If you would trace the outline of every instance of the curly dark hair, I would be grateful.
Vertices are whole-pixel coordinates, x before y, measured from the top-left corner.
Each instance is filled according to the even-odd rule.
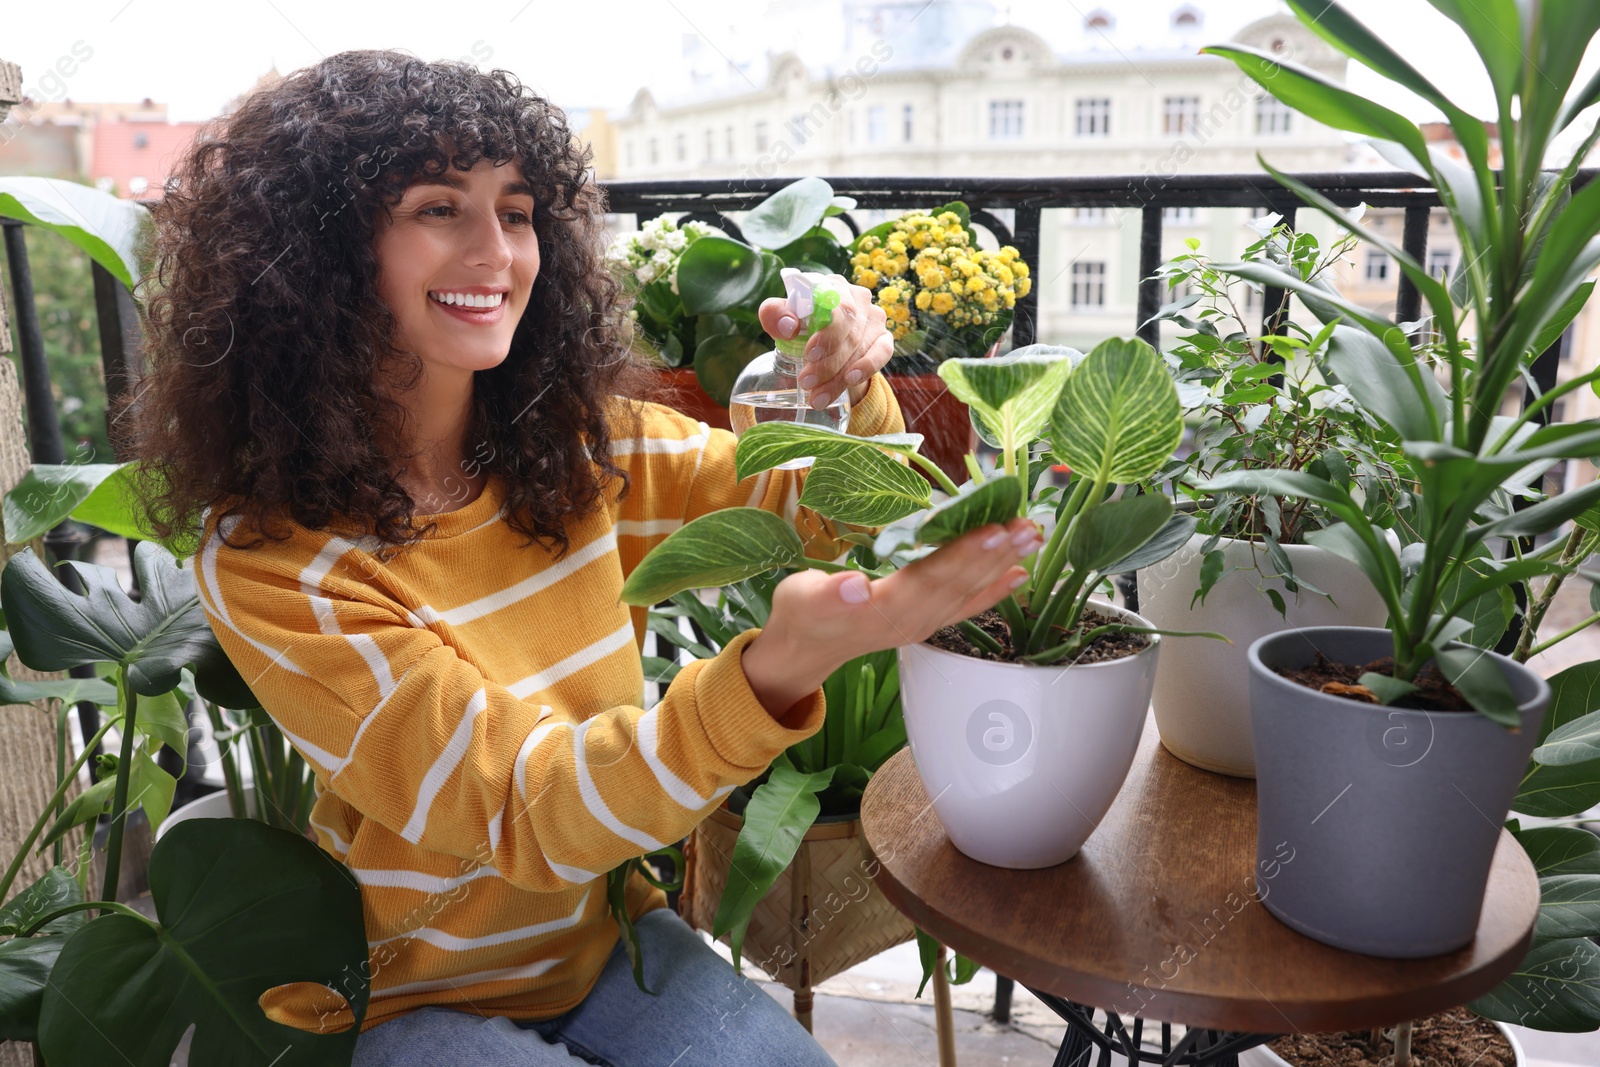
[[[406,457],[402,405],[374,384],[380,370],[408,388],[424,370],[420,358],[395,348],[396,320],[377,295],[374,231],[413,180],[489,162],[518,162],[533,190],[541,266],[506,360],[476,374],[469,437],[483,468],[505,476],[508,522],[528,538],[566,554],[566,520],[597,505],[608,480],[628,477],[611,462],[608,412],[639,409],[609,402],[647,397],[648,372],[629,352],[618,287],[603,265],[603,197],[590,172],[590,151],[573,140],[563,112],[501,69],[487,74],[460,62],[426,62],[396,51],[364,50],[339,53],[254,93],[203,131],[179,163],[159,209],[146,313],[147,375],[130,392],[124,443],[134,460],[147,523],[162,540],[197,527],[206,508],[241,517],[255,537],[237,548],[290,536],[277,525],[285,517],[313,530],[346,526],[393,546],[415,542],[433,529],[415,524],[416,503],[395,477]]]

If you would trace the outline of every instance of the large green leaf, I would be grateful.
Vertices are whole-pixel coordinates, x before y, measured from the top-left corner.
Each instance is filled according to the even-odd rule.
[[[720,406],[728,408],[737,377],[749,362],[769,350],[769,346],[739,333],[723,333],[704,337],[697,343],[693,358],[693,366],[698,383],[708,396]]]
[[[103,679],[97,678],[82,679],[76,678],[42,681],[14,680],[4,673],[4,664],[0,661],[0,705],[23,704],[39,700],[58,699],[70,705],[86,699],[102,706],[115,704],[117,696],[115,687]]]
[[[275,1063],[348,1065],[367,1004],[368,951],[359,889],[350,873],[303,836],[252,820],[195,819],[177,825],[157,843],[149,863],[149,882],[160,926],[119,913],[99,917],[71,935],[52,972],[39,1020],[39,1043],[46,1060],[60,1064],[132,1063],[136,1067],[166,1067],[185,1030],[194,1025],[190,1063],[266,1067]],[[269,1021],[256,1001],[270,988],[298,982],[326,985],[346,998],[357,1024],[334,1034],[312,1033]]]
[[[1434,657],[1441,672],[1480,714],[1512,730],[1521,723],[1516,700],[1497,661],[1478,648],[1457,646],[1439,650]]]
[[[988,440],[1003,448],[1015,449],[1033,441],[1046,427],[1063,385],[1080,354],[1072,349],[1042,345],[1030,345],[994,359],[953,358],[941,362],[936,370],[954,396],[968,405]]]
[[[35,1041],[37,1033],[37,1021],[50,970],[70,934],[88,922],[87,913],[74,912],[51,921],[33,937],[0,941],[0,1041]],[[84,900],[76,879],[63,867],[55,867],[0,908],[0,937],[12,934],[55,910]]]
[[[1600,804],[1600,764],[1588,761],[1574,764],[1549,766],[1535,762],[1521,782],[1512,806],[1517,812],[1545,818],[1567,818]],[[1552,692],[1539,737],[1541,745],[1557,730],[1600,708],[1600,660],[1591,660],[1569,667],[1548,679]]]
[[[755,789],[744,812],[744,821],[736,841],[727,879],[713,922],[713,936],[729,935],[729,943],[736,966],[740,963],[743,939],[754,909],[793,859],[805,832],[812,826],[821,809],[817,794],[829,785],[834,772],[832,767],[808,775],[797,771],[783,754],[774,762],[767,782]]]
[[[1397,113],[1359,95],[1315,72],[1266,52],[1241,45],[1210,45],[1200,51],[1230,59],[1243,72],[1285,104],[1319,122],[1337,129],[1400,143],[1419,158],[1426,156],[1426,144],[1416,124]]]
[[[740,228],[746,239],[757,246],[768,249],[778,249],[789,245],[820,224],[834,196],[831,186],[820,177],[804,177],[775,192],[745,216]]]
[[[872,449],[850,457],[818,460],[806,476],[799,503],[830,519],[870,527],[882,526],[930,506],[930,484],[913,470],[880,451]]]
[[[84,898],[76,879],[66,868],[57,866],[51,869],[0,907],[0,936],[11,936],[29,927],[40,918],[65,906],[81,902]],[[87,914],[79,912],[58,917],[47,924],[38,932],[45,933],[71,933],[89,921]]]
[[[917,530],[917,542],[923,544],[945,544],[989,523],[1003,524],[1018,516],[1022,501],[1021,481],[1015,475],[996,475],[981,484],[967,483],[959,495],[942,502],[930,511]]]
[[[814,270],[819,267],[826,273],[848,275],[850,254],[838,241],[831,231],[820,225],[814,227],[793,241],[774,251],[785,266]]]
[[[620,594],[624,604],[646,606],[660,603],[682,590],[723,586],[780,567],[793,566],[804,557],[804,547],[793,526],[778,515],[756,508],[728,508],[709,513],[683,525],[650,551],[629,575]]]
[[[1466,1005],[1473,1011],[1488,1018],[1541,1030],[1560,1032],[1586,1032],[1600,1027],[1600,949],[1584,938],[1537,942],[1509,979],[1489,993]]]
[[[1163,494],[1145,494],[1103,503],[1088,509],[1080,515],[1067,547],[1068,561],[1076,572],[1104,572],[1112,564],[1136,551],[1154,537],[1167,524],[1173,513],[1172,499]]]
[[[1052,451],[1059,460],[1086,477],[1107,479],[1114,484],[1129,484],[1150,476],[1170,459],[1182,439],[1183,425],[1177,390],[1164,362],[1151,346],[1139,339],[1111,338],[1097,345],[1065,381],[1050,417]]]
[[[1378,591],[1390,590],[1398,592],[1401,575],[1399,564],[1387,539],[1381,537],[1372,543],[1361,537],[1349,522],[1338,522],[1319,530],[1309,531],[1304,535],[1307,543],[1354,562]]]
[[[1600,838],[1591,832],[1573,827],[1534,827],[1513,829],[1514,835],[1522,846],[1540,877],[1570,874],[1600,874]]]
[[[1562,874],[1540,878],[1540,907],[1535,933],[1536,938],[1600,937],[1600,874]]]
[[[1563,766],[1600,760],[1600,711],[1595,711],[1567,723],[1551,732],[1533,754],[1534,761],[1547,766]],[[1600,778],[1600,763],[1593,769]]]
[[[34,464],[15,487],[4,495],[3,518],[8,544],[23,544],[45,533],[63,521],[106,479],[120,467],[116,464]]]
[[[898,433],[867,437],[858,437],[825,426],[785,421],[770,421],[750,426],[738,439],[735,454],[735,474],[741,480],[793,459],[809,456],[819,459],[841,457],[849,460],[883,448],[902,453],[916,452],[923,440],[923,434]]]
[[[130,290],[139,278],[137,247],[142,229],[150,213],[141,205],[75,182],[45,177],[0,177],[0,216],[19,219],[62,235],[107,270]]]
[[[706,236],[690,244],[681,255],[678,267],[679,293],[685,311],[692,315],[718,313],[747,304],[762,288],[765,270],[762,251],[724,237]]]
[[[1192,514],[1173,514],[1163,528],[1134,551],[1102,568],[1107,574],[1125,574],[1156,564],[1168,558],[1184,546],[1192,536],[1198,525],[1198,518]]]
[[[72,561],[86,588],[83,596],[67,590],[29,548],[11,558],[0,576],[0,597],[20,661],[37,671],[55,671],[103,661],[126,665],[131,688],[142,695],[166,694],[178,686],[182,666],[214,659],[220,652],[202,609],[192,569],[180,567],[170,552],[150,541],[137,545],[133,565],[142,595],[136,603],[122,590],[111,568]]]

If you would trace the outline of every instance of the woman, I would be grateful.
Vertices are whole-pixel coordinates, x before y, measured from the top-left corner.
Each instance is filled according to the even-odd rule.
[[[602,199],[559,111],[505,73],[369,50],[336,55],[246,99],[187,154],[159,216],[157,292],[150,302],[151,371],[134,412],[154,523],[163,531],[203,525],[195,566],[211,626],[269,714],[317,773],[317,840],[360,881],[370,948],[370,999],[357,1048],[357,1064],[825,1064],[832,1061],[782,1009],[734,972],[639,879],[629,889],[653,997],[636,989],[604,898],[604,872],[686,834],[731,790],[822,724],[822,680],[852,656],[913,642],[1001,600],[1040,541],[1031,523],[987,527],[883,580],[803,570],[778,585],[769,622],[681,671],[657,707],[641,708],[644,611],[618,602],[623,578],[672,528],[717,508],[753,504],[792,517],[816,557],[839,554],[838,530],[795,504],[803,471],[735,478],[733,436],[646,401],[619,329],[619,296],[600,259]],[[854,287],[834,323],[809,344],[816,399],[850,390],[855,434],[902,431],[899,409],[879,370],[891,352],[882,312]],[[261,1003],[272,1019],[305,1029],[339,1031],[354,1021],[340,990],[304,983],[271,989]],[[777,300],[760,314],[769,333],[792,337],[798,325]]]

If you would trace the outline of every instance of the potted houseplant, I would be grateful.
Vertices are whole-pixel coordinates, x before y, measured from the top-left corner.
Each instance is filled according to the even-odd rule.
[[[809,1029],[813,985],[913,936],[912,924],[872,888],[870,861],[860,829],[860,797],[873,772],[907,741],[900,709],[897,667],[892,651],[859,656],[840,667],[824,683],[827,711],[822,730],[782,754],[765,774],[735,791],[688,838],[679,911],[689,923],[727,941],[737,967],[745,956],[794,993],[795,1014]],[[673,594],[670,607],[653,608],[648,622],[653,633],[695,656],[707,658],[744,630],[766,626],[774,587],[791,569],[781,568],[724,585],[712,606],[688,589]],[[666,684],[676,672],[675,663],[647,663],[651,676]],[[678,627],[681,618],[690,619],[708,644],[684,635]]]
[[[1105,576],[1160,561],[1189,539],[1195,520],[1174,514],[1170,497],[1152,494],[1106,499],[1115,488],[1145,479],[1169,459],[1183,430],[1175,387],[1158,355],[1144,342],[1115,339],[1080,358],[1069,350],[1033,345],[997,359],[949,359],[938,374],[973,411],[981,432],[1001,453],[1004,468],[985,475],[969,452],[966,460],[975,477],[959,489],[918,447],[921,437],[907,433],[857,438],[823,427],[783,422],[757,424],[739,439],[735,469],[740,478],[800,456],[816,457],[799,501],[828,519],[881,529],[868,555],[838,563],[805,558],[797,534],[780,518],[758,509],[733,508],[701,517],[669,535],[630,575],[621,595],[628,604],[653,604],[684,589],[724,584],[782,565],[834,571],[852,566],[876,577],[981,525],[1046,510],[1056,521],[1047,545],[1024,563],[1030,577],[993,612],[940,632],[926,644],[898,650],[898,665],[907,735],[936,810],[957,848],[985,862],[1012,867],[1043,867],[1070,858],[1104,815],[1132,763],[1154,679],[1158,632],[1137,616],[1093,597]],[[1066,487],[1046,486],[1037,505],[1032,498],[1039,474],[1050,457],[1071,467],[1075,477]],[[935,504],[929,486],[901,458],[931,474],[946,496]],[[1035,443],[1047,432],[1050,446],[1034,457]]]
[[[1376,139],[1381,151],[1437,188],[1461,245],[1462,267],[1448,289],[1406,253],[1294,179],[1269,168],[1277,179],[1343,227],[1391,256],[1425,299],[1440,339],[1433,354],[1447,385],[1397,326],[1289,270],[1260,262],[1224,268],[1239,278],[1292,291],[1332,329],[1321,366],[1399,439],[1418,484],[1410,521],[1420,544],[1398,553],[1342,484],[1305,471],[1233,471],[1198,488],[1292,495],[1320,502],[1338,521],[1308,539],[1355,562],[1385,599],[1389,628],[1328,627],[1290,631],[1261,638],[1249,649],[1261,849],[1291,839],[1303,857],[1266,905],[1280,920],[1321,941],[1375,955],[1416,957],[1457,950],[1474,936],[1492,854],[1550,701],[1550,686],[1526,666],[1471,644],[1470,605],[1504,587],[1558,571],[1562,540],[1500,559],[1488,551],[1500,540],[1541,535],[1590,510],[1600,498],[1600,482],[1518,510],[1513,500],[1529,493],[1528,479],[1561,460],[1600,452],[1600,422],[1541,426],[1539,417],[1559,397],[1596,379],[1588,373],[1545,392],[1515,417],[1499,415],[1502,401],[1536,355],[1565,330],[1589,293],[1585,279],[1600,261],[1600,185],[1573,192],[1573,177],[1600,133],[1591,131],[1564,167],[1545,170],[1551,141],[1593,101],[1599,82],[1566,99],[1583,49],[1600,27],[1600,7],[1488,0],[1474,5],[1436,3],[1474,42],[1495,89],[1502,151],[1500,176],[1490,169],[1486,124],[1462,110],[1337,3],[1288,0],[1300,19],[1334,46],[1417,93],[1446,114],[1465,155],[1465,165],[1430,147],[1415,123],[1309,71],[1248,47],[1210,47],[1311,119]],[[1478,334],[1473,340],[1460,332],[1468,311]]]
[[[929,212],[912,212],[864,232],[850,246],[851,280],[875,291],[875,303],[884,309],[897,350],[884,370],[906,414],[908,430],[924,436],[923,452],[951,477],[960,477],[965,457],[977,444],[967,408],[935,372],[946,358],[992,356],[1014,317],[1015,301],[1027,295],[1032,285],[1029,266],[1011,245],[992,252],[979,248],[966,203],[955,201]]]
[[[147,540],[136,547],[134,566],[142,594],[136,602],[121,590],[111,569],[73,562],[85,593],[68,591],[29,549],[11,558],[0,577],[5,630],[0,631],[0,664],[13,650],[24,665],[43,672],[93,665],[96,678],[33,682],[0,675],[0,703],[91,700],[102,706],[103,725],[72,763],[65,730],[58,730],[57,789],[0,878],[0,1039],[35,1042],[43,1059],[56,1063],[113,1062],[120,1048],[147,1048],[168,1059],[192,1023],[194,1059],[265,1066],[287,1048],[311,1064],[348,1064],[357,1029],[322,1036],[285,1027],[268,1019],[256,1000],[270,988],[300,980],[335,984],[359,1023],[366,1007],[367,983],[353,980],[368,960],[359,892],[351,876],[303,836],[250,820],[194,820],[165,833],[150,855],[149,878],[157,921],[118,901],[123,833],[127,814],[141,807],[158,828],[166,817],[175,781],[154,759],[163,744],[183,755],[188,727],[180,697],[188,687],[225,706],[250,707],[255,702],[213,638],[200,605],[194,574],[163,547]],[[101,757],[99,781],[70,797],[92,750],[114,730],[120,731],[117,754]],[[94,822],[110,812],[103,885],[89,888]],[[57,862],[29,885],[18,887],[17,876],[30,852],[49,847]],[[66,857],[62,846],[78,826],[87,827],[81,845]]]
[[[855,206],[852,197],[836,196],[827,181],[808,176],[778,190],[746,214],[740,223],[741,240],[715,233],[692,221],[676,232],[665,222],[652,223],[651,235],[622,235],[612,247],[619,264],[643,258],[643,251],[628,251],[636,244],[650,244],[649,267],[624,286],[637,292],[633,313],[647,341],[660,353],[667,366],[664,399],[711,425],[730,428],[727,410],[733,383],[746,363],[772,346],[756,315],[762,300],[785,294],[778,273],[784,267],[841,274],[848,264],[845,250],[823,221]]]
[[[1320,503],[1304,498],[1231,492],[1199,493],[1193,485],[1226,472],[1271,467],[1308,471],[1361,489],[1362,508],[1378,527],[1403,527],[1410,498],[1402,480],[1406,464],[1397,443],[1342,387],[1324,382],[1315,366],[1332,330],[1309,331],[1289,317],[1287,302],[1265,332],[1245,319],[1236,296],[1241,284],[1221,273],[1191,238],[1188,249],[1160,270],[1169,287],[1184,286],[1188,293],[1162,309],[1155,319],[1175,322],[1187,331],[1168,352],[1186,411],[1195,422],[1192,451],[1158,471],[1153,482],[1173,481],[1175,493],[1192,499],[1200,525],[1190,543],[1165,562],[1137,573],[1140,611],[1158,627],[1220,631],[1231,638],[1232,647],[1186,637],[1168,641],[1152,701],[1163,745],[1177,757],[1203,769],[1244,777],[1254,777],[1246,651],[1255,639],[1280,629],[1314,625],[1382,626],[1388,609],[1351,561],[1308,542],[1305,536],[1337,521]],[[1326,277],[1355,242],[1348,236],[1324,250],[1311,233],[1293,233],[1271,216],[1253,223],[1259,236],[1243,253],[1243,261],[1276,263],[1310,281]]]

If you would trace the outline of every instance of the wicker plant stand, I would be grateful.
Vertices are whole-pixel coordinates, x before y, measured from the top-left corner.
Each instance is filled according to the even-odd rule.
[[[866,850],[858,817],[820,822],[805,834],[794,861],[756,907],[743,944],[742,958],[793,991],[793,1015],[810,1031],[812,1026],[813,986],[887,949],[912,939],[915,928],[876,887],[873,878],[878,866]],[[736,838],[743,819],[719,807],[690,835],[685,848],[685,881],[679,900],[680,915],[694,928],[710,931],[727,878]]]

